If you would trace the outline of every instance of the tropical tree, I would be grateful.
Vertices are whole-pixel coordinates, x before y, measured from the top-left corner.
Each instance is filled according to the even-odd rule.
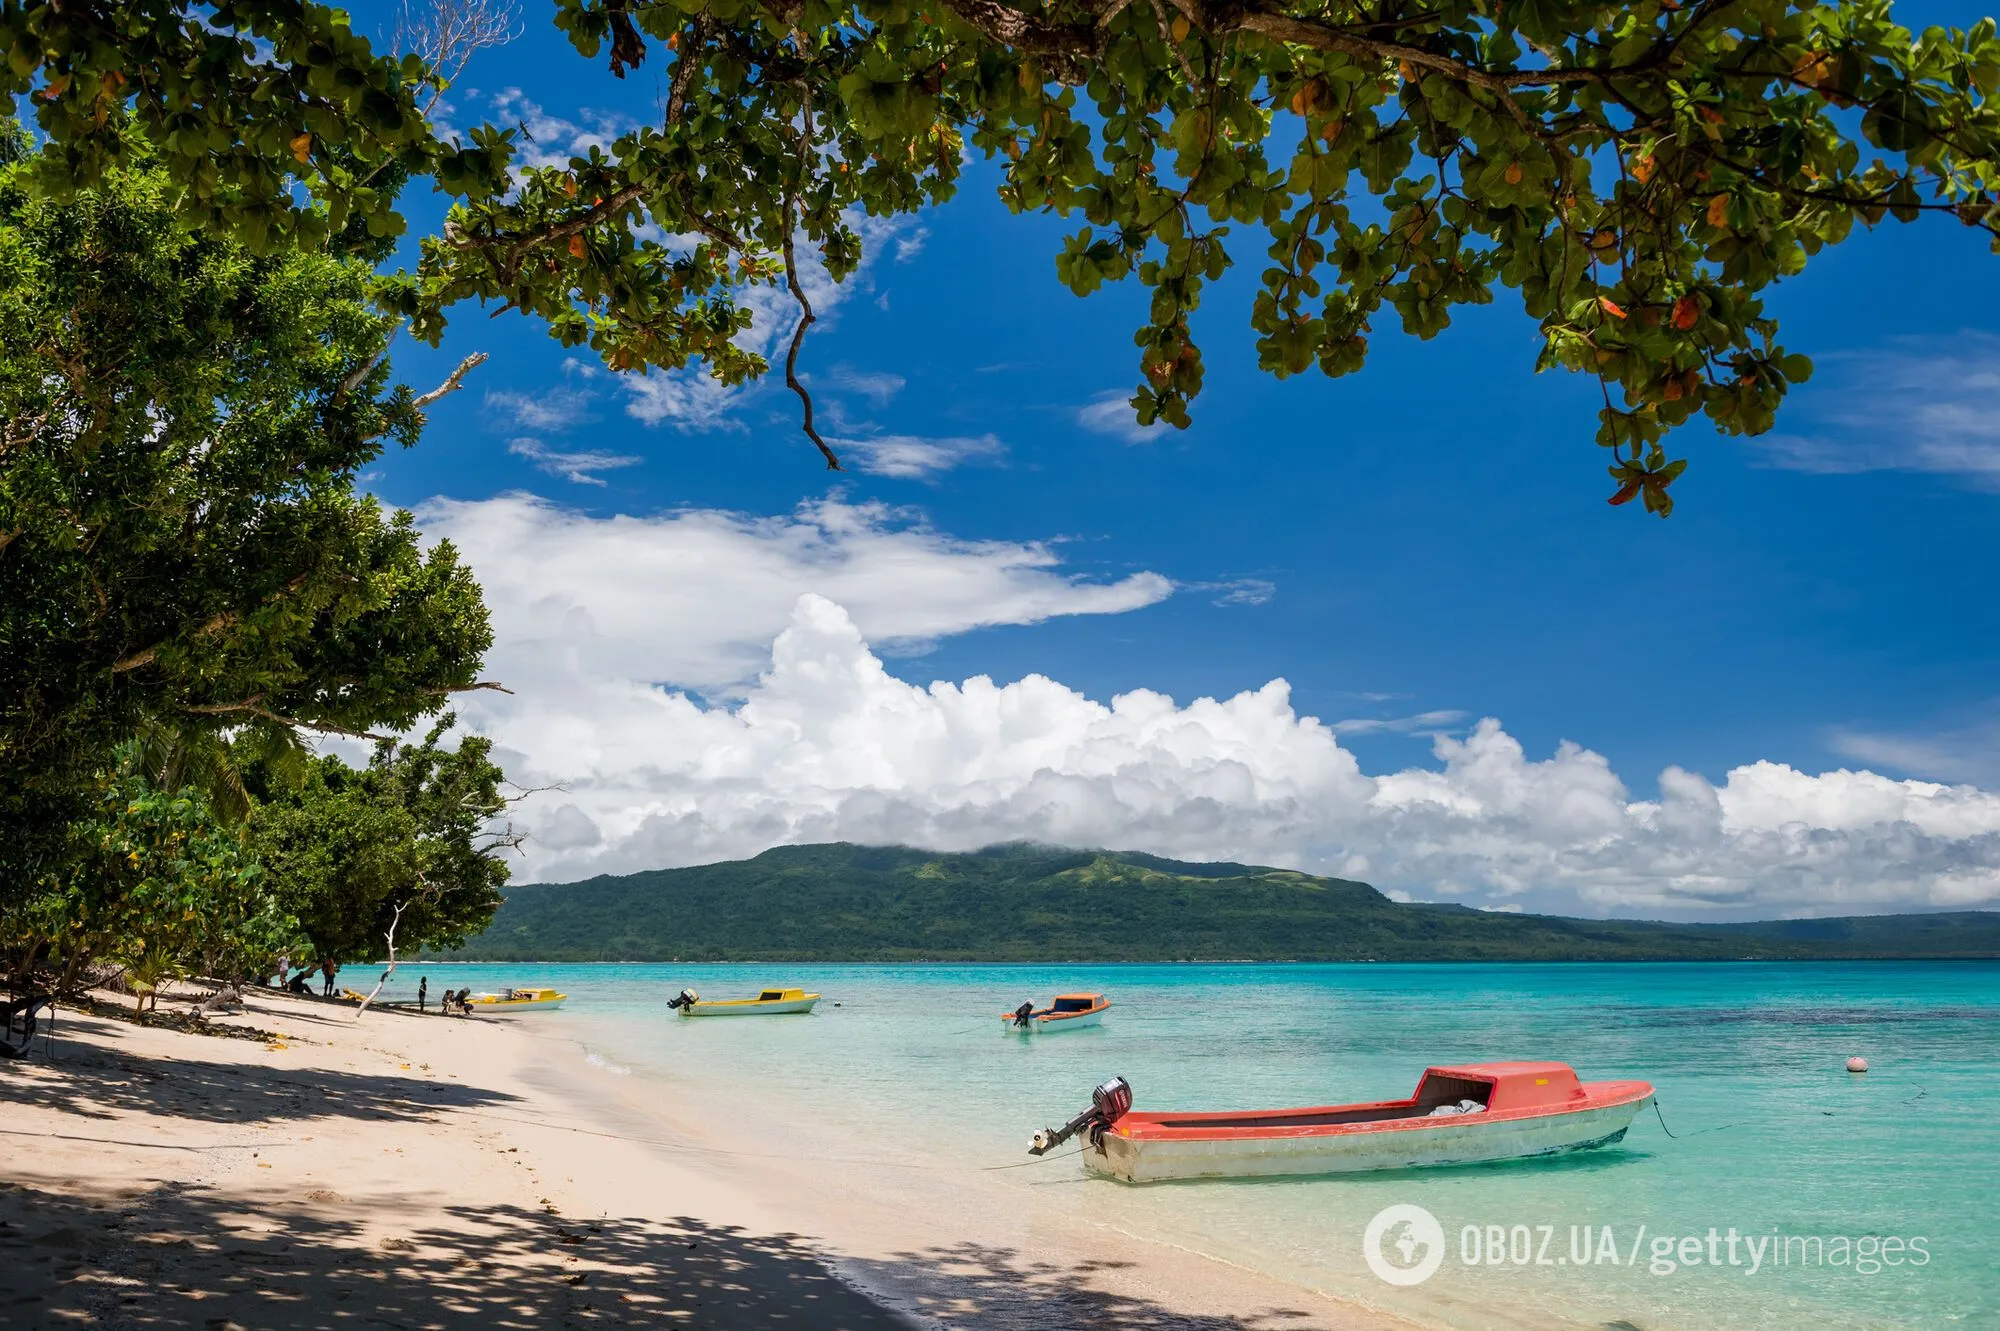
[[[195,973],[239,979],[255,971],[290,939],[291,927],[262,889],[260,868],[237,834],[219,823],[196,790],[159,790],[137,775],[105,774],[94,815],[81,828],[82,851],[8,916],[3,941],[23,974],[40,964],[57,973],[56,990],[67,993],[93,968],[109,968],[124,975],[143,996],[168,979]]]
[[[453,718],[447,714],[434,725],[421,743],[382,742],[365,768],[353,768],[335,757],[320,758],[296,788],[264,788],[250,823],[250,845],[263,867],[272,898],[298,925],[313,959],[342,963],[388,956],[391,972],[399,949],[449,949],[484,929],[497,909],[509,870],[500,853],[522,840],[502,819],[510,803],[501,769],[490,760],[491,742],[483,736],[464,735],[453,749],[443,745]],[[252,786],[260,784],[265,768],[252,767]]]
[[[453,305],[469,298],[529,312],[618,369],[704,365],[731,383],[767,368],[736,339],[750,319],[745,284],[785,283],[800,307],[784,368],[827,463],[795,365],[810,312],[797,248],[810,245],[837,280],[859,260],[855,215],[910,212],[953,194],[969,155],[992,160],[1007,205],[1079,219],[1056,264],[1075,293],[1135,276],[1153,297],[1139,343],[1136,418],[1183,426],[1204,374],[1193,316],[1207,288],[1244,257],[1262,266],[1248,320],[1262,365],[1274,374],[1354,372],[1385,323],[1434,337],[1458,309],[1511,287],[1542,333],[1537,368],[1564,366],[1603,382],[1599,430],[1622,501],[1665,514],[1681,464],[1664,453],[1663,432],[1698,413],[1726,432],[1760,432],[1811,363],[1781,345],[1762,292],[1862,226],[1935,214],[2000,236],[2000,45],[1993,22],[1913,33],[1895,23],[1888,0],[1440,0],[664,0],[556,0],[554,22],[578,52],[616,76],[658,67],[664,91],[658,120],[553,168],[509,169],[520,131],[485,125],[448,139],[423,113],[452,70],[437,56],[380,54],[336,10],[305,1],[248,8],[189,0],[10,0],[0,11],[6,90],[31,97],[52,144],[34,180],[52,198],[98,182],[130,149],[113,127],[128,112],[174,175],[184,216],[258,246],[311,242],[355,226],[389,237],[405,225],[383,180],[425,174],[458,202],[413,271],[386,281],[377,296],[435,342]]]
[[[151,772],[172,793],[218,733],[251,727],[273,744],[298,731],[366,734],[409,726],[476,681],[490,634],[477,586],[448,543],[424,549],[410,514],[388,511],[353,487],[356,473],[389,442],[414,443],[429,399],[390,383],[385,352],[394,322],[367,304],[368,262],[293,250],[260,257],[235,240],[188,231],[172,205],[181,188],[151,160],[145,140],[121,141],[130,164],[99,175],[93,187],[59,203],[35,185],[58,146],[0,167],[0,907],[63,871],[116,745],[141,733],[174,735],[184,761]]]

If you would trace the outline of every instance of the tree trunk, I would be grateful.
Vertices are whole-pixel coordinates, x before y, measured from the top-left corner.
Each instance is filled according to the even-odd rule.
[[[86,950],[80,950],[69,958],[55,987],[57,994],[68,994],[79,972],[90,956]]]
[[[364,999],[357,1010],[356,1017],[357,1021],[380,993],[396,968],[395,935],[401,916],[410,902],[405,902],[396,906],[387,933],[388,964],[386,969],[378,979],[374,987]]]

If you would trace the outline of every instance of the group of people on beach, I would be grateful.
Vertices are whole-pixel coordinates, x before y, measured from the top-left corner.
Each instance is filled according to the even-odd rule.
[[[309,995],[313,992],[308,979],[317,971],[323,978],[322,996],[331,997],[335,994],[335,979],[340,969],[339,964],[329,960],[305,967],[292,975],[292,959],[288,956],[279,958],[274,977],[264,977],[257,982],[268,987],[274,978],[279,988],[295,994]],[[469,1002],[472,992],[470,988],[455,990],[445,990],[441,996],[439,1010],[442,1014],[469,1016],[475,1013]],[[426,976],[420,978],[416,1005],[420,1011],[428,1011],[429,989]]]
[[[277,964],[275,978],[279,987],[289,992],[297,994],[311,994],[310,978],[317,970],[323,979],[322,996],[331,997],[335,992],[335,979],[340,969],[339,964],[331,960],[323,960],[315,965],[308,964],[295,975],[291,974],[293,960],[288,956],[281,956]],[[271,977],[265,977],[258,980],[259,985],[270,985]]]
[[[441,997],[440,1010],[443,1014],[469,1016],[474,1014],[468,1002],[471,994],[470,987],[455,991],[446,990]],[[417,1004],[419,1011],[427,1011],[428,991],[428,976],[420,978]]]
[[[308,979],[317,971],[323,978],[323,996],[332,997],[335,993],[335,979],[340,969],[338,962],[326,961],[304,967],[296,975],[292,975],[292,960],[289,956],[278,959],[275,977],[266,977],[257,982],[268,987],[275,978],[278,987],[288,992],[305,995],[313,993]],[[469,987],[456,990],[445,990],[440,998],[439,1011],[447,1015],[471,1016],[476,1012],[469,1002],[472,992]],[[420,977],[416,1006],[420,1011],[427,1011],[429,996],[428,976]]]

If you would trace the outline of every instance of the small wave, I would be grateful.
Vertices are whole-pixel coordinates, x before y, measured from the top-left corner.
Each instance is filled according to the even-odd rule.
[[[631,1075],[631,1069],[612,1063],[593,1052],[586,1055],[585,1061],[589,1064],[620,1076]]]

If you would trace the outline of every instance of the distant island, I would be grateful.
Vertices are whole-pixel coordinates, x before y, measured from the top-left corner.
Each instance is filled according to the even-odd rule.
[[[840,843],[777,848],[748,860],[512,888],[489,929],[443,959],[506,961],[1216,961],[1220,960],[1459,961],[1768,960],[2000,957],[2000,912],[1963,912],[1697,925],[1488,912],[1455,905],[1397,903],[1365,883],[1237,863],[1187,863],[1147,855],[1012,845],[961,854]]]

